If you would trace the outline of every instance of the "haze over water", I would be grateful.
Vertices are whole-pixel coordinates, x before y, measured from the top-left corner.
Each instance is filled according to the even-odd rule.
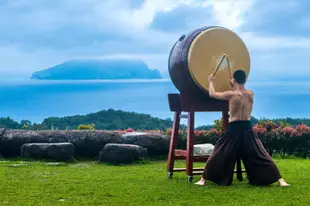
[[[155,117],[164,118],[173,118],[173,113],[169,109],[167,94],[178,92],[170,80],[132,80],[110,81],[49,81],[41,80],[11,81],[7,80],[0,83],[0,116],[5,117],[9,116],[16,120],[28,119],[34,122],[40,122],[45,118],[52,116],[59,117],[91,113],[110,108],[149,114]],[[306,106],[310,103],[310,81],[266,81],[248,81],[248,88],[252,89],[255,93],[253,116],[258,118],[262,117],[271,118],[289,117],[296,118],[310,118],[310,107]],[[213,123],[214,119],[222,117],[220,113],[199,113],[196,117],[196,121],[195,126],[209,124]],[[186,123],[184,119],[181,123]]]

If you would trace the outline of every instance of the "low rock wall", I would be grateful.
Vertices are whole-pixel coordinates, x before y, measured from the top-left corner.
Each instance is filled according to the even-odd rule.
[[[42,130],[38,131],[5,129],[0,129],[0,153],[4,158],[9,157],[17,157],[21,156],[21,147],[27,143],[72,143],[75,148],[75,156],[89,158],[93,158],[98,157],[99,153],[108,143],[125,144],[131,144],[140,146],[147,149],[149,156],[166,155],[168,154],[170,139],[168,136],[156,133],[141,133],[131,132],[123,134],[118,132],[114,132],[101,130],[70,130],[66,131],[62,130]]]

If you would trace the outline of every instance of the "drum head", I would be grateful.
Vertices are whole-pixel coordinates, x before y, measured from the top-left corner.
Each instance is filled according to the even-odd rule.
[[[225,54],[229,56],[230,62],[231,71],[232,73],[237,70],[241,70],[245,71],[248,77],[250,69],[250,56],[248,51],[245,45],[239,36],[230,30],[220,27],[212,27],[201,32],[193,41],[190,46],[187,59],[188,63],[188,69],[191,76],[194,81],[200,88],[206,92],[208,92],[209,85],[208,76],[212,74],[215,70],[223,55]],[[225,58],[222,65],[218,71],[215,76],[214,86],[216,91],[221,92],[232,90],[229,83],[229,73],[227,61]]]

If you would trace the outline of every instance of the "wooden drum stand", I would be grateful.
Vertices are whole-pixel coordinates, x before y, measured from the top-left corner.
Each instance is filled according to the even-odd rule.
[[[168,94],[168,98],[170,110],[174,112],[174,119],[170,142],[170,146],[169,151],[167,165],[168,178],[172,178],[174,172],[184,172],[185,170],[189,182],[192,182],[193,178],[193,175],[202,175],[204,168],[193,168],[193,162],[205,162],[209,159],[209,155],[201,156],[193,156],[194,142],[194,124],[195,112],[222,112],[223,128],[227,131],[228,125],[229,113],[228,115],[229,107],[228,102],[209,98],[198,99],[188,94],[179,93],[181,94]],[[178,137],[178,133],[180,124],[180,119],[184,117],[188,119],[187,128],[187,150],[180,150],[176,149]],[[186,168],[174,168],[174,160],[183,160],[186,159]],[[239,159],[237,162],[237,170],[239,175],[237,175],[239,181],[242,181],[242,177],[241,172],[246,172],[241,170],[241,163]],[[188,113],[188,115],[181,115],[183,111]]]
[[[202,174],[203,168],[193,168],[193,162],[206,162],[210,155],[197,156],[193,154],[194,146],[194,122],[195,112],[222,112],[223,127],[227,131],[229,119],[229,106],[228,101],[223,101],[212,98],[207,95],[209,82],[207,78],[209,75],[218,76],[218,80],[214,87],[219,92],[231,90],[233,85],[228,83],[228,79],[232,79],[232,68],[242,68],[248,76],[250,69],[250,58],[249,53],[244,43],[237,34],[223,27],[212,26],[200,28],[180,37],[171,50],[169,57],[168,64],[169,73],[172,81],[175,86],[180,92],[180,94],[168,94],[170,110],[175,113],[173,126],[171,135],[170,146],[167,165],[168,177],[172,177],[174,172],[181,172],[186,171],[190,183],[195,175]],[[187,146],[186,150],[176,150],[180,120],[183,117],[182,112],[186,112],[188,120],[187,129]],[[186,168],[174,168],[174,160],[186,160]],[[237,178],[242,181],[241,159],[237,159]],[[226,58],[227,64],[222,64]]]

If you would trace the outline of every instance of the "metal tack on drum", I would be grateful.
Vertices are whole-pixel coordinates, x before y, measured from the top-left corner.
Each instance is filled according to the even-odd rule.
[[[189,93],[196,96],[201,95],[208,95],[208,89],[209,85],[208,76],[214,74],[215,70],[219,64],[224,55],[228,56],[228,61],[223,61],[216,72],[214,86],[216,91],[222,92],[231,90],[229,79],[230,73],[240,69],[246,72],[248,78],[250,70],[250,56],[247,47],[239,36],[235,33],[227,28],[216,26],[198,28],[186,35],[182,35],[174,45],[170,52],[168,66],[170,76],[173,83],[178,90],[182,93]],[[231,66],[231,71],[227,68]]]

